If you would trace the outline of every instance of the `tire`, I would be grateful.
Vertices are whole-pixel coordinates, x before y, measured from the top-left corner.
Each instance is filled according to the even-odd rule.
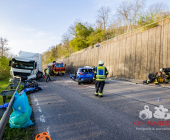
[[[61,74],[64,75],[64,73]]]
[[[42,78],[43,77],[43,73],[39,71],[38,72],[36,76],[36,79]]]
[[[82,84],[81,83],[78,78],[78,85]]]

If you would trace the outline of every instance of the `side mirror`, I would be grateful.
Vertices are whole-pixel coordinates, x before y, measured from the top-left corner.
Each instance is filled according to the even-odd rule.
[[[11,66],[12,61],[10,59],[9,63],[9,66]]]
[[[37,61],[35,64],[35,70],[37,67]]]
[[[66,67],[66,64],[65,65]]]

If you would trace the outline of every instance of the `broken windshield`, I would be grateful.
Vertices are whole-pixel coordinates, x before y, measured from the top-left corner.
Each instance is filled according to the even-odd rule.
[[[23,69],[27,69],[31,70],[34,69],[34,63],[32,62],[28,62],[16,61],[12,61],[12,65],[10,65],[14,68]]]

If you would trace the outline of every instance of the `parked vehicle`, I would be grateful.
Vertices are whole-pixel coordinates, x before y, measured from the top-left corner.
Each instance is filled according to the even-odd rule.
[[[65,69],[66,63],[65,66],[63,62],[59,62],[53,61],[52,68],[53,74],[57,75],[61,74],[64,75],[65,73]]]
[[[21,77],[22,80],[33,79],[41,78],[43,76],[42,67],[42,55],[38,53],[34,53],[28,52],[20,51],[18,55],[13,57],[9,62],[9,66],[11,66],[11,68],[10,72],[11,76],[17,76]]]
[[[82,84],[80,83],[85,82],[92,83],[93,81],[94,71],[92,67],[88,66],[84,66],[86,67],[78,68],[76,77],[77,79],[78,84]]]

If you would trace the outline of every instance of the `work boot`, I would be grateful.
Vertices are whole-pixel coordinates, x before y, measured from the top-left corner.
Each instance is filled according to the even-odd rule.
[[[96,92],[93,94],[96,96],[98,96],[98,93]]]
[[[159,80],[155,79],[155,85],[159,85],[158,81]]]
[[[143,84],[147,83],[147,80],[146,80],[142,82],[144,83]]]
[[[165,80],[164,82],[167,84],[170,82]]]
[[[146,80],[146,84],[148,84],[152,82],[150,80]]]
[[[103,93],[99,93],[99,97],[103,97]]]

